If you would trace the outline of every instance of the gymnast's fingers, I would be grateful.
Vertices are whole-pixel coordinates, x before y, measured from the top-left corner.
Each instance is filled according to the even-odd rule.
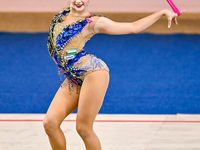
[[[178,25],[178,21],[177,20],[178,14],[175,15],[177,16],[173,18],[174,23],[177,25]],[[185,10],[184,10],[180,12],[181,14],[185,12]]]
[[[181,14],[185,12],[185,10],[184,10],[180,12]]]
[[[176,16],[173,20],[176,25],[178,25],[177,18]]]
[[[172,27],[171,26],[171,19],[168,19],[168,28]]]

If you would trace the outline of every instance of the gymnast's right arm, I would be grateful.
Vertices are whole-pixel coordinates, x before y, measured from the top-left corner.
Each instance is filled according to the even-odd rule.
[[[169,10],[165,9],[151,15],[134,22],[130,23],[127,23],[115,22],[109,19],[104,17],[100,17],[98,21],[96,23],[94,27],[94,32],[97,33],[102,33],[114,35],[120,35],[125,34],[138,33],[142,31],[150,26],[158,20],[164,15],[167,17],[168,21],[168,27],[172,26],[171,25],[171,21],[174,20],[175,24],[178,24],[176,18],[179,15]]]

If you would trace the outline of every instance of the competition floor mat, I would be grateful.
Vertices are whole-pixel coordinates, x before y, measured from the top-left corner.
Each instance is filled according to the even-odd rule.
[[[96,119],[94,125],[94,129],[98,136],[102,144],[102,149],[105,150],[199,150],[200,146],[200,115],[185,115],[181,114],[173,115],[113,115],[99,114]],[[51,150],[50,146],[42,125],[42,121],[44,117],[44,114],[0,114],[0,136],[1,134],[0,143],[0,149],[3,150]],[[66,118],[66,120],[62,123],[61,127],[66,137],[67,141],[67,145],[68,150],[85,150],[84,145],[81,139],[78,135],[75,129],[75,122],[76,114],[72,114]]]

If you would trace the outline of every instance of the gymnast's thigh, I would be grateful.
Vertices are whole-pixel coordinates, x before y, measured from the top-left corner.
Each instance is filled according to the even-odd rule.
[[[76,109],[78,105],[78,101],[79,95],[78,95],[76,90],[71,91],[71,94],[69,94],[69,90],[68,81],[67,78],[62,85],[63,86],[59,88],[52,101],[45,117],[44,122],[50,123],[55,126],[60,126],[60,125],[65,118]],[[78,86],[73,83],[74,84],[73,86],[75,87]],[[79,87],[78,89],[80,89]]]
[[[105,94],[108,86],[109,80],[109,75],[108,71],[104,70],[97,70],[99,71],[95,71],[87,75],[86,76],[83,82],[80,93],[78,106],[77,119],[77,124],[79,127],[82,126],[87,125],[88,127],[92,127],[93,121],[94,123],[95,118],[99,111],[102,105]]]

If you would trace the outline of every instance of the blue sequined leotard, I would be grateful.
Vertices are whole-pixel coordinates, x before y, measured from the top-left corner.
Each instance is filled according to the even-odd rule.
[[[106,64],[100,59],[93,55],[86,52],[83,48],[85,44],[94,34],[91,29],[94,25],[95,21],[100,17],[93,15],[89,16],[82,19],[73,17],[70,18],[68,14],[69,14],[70,10],[68,7],[67,9],[65,9],[54,17],[50,25],[50,28],[48,38],[48,49],[51,56],[54,60],[59,68],[59,72],[62,72],[68,80],[77,84],[81,86],[83,82],[84,78],[87,74],[97,70],[104,70],[102,69],[109,71],[109,70]],[[66,20],[71,21],[66,23]],[[68,18],[66,19],[63,18]],[[71,87],[70,90],[72,89]]]

